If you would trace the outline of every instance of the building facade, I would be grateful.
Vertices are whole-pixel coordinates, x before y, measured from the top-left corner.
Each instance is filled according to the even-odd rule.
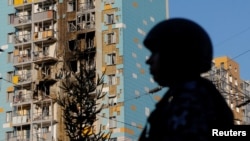
[[[242,84],[243,88],[243,92],[245,95],[244,101],[243,101],[241,105],[244,106],[245,110],[244,108],[244,124],[249,125],[250,125],[250,103],[249,105],[250,101],[250,81],[248,80],[244,81],[243,82],[243,86]]]
[[[56,31],[57,25],[56,18],[57,12],[56,1],[38,0],[9,0],[9,5],[5,3],[5,6],[11,7],[13,10],[4,16],[8,19],[8,24],[14,28],[5,35],[8,35],[8,43],[12,45],[12,49],[5,53],[10,57],[12,68],[5,72],[7,79],[12,83],[12,87],[8,88],[6,93],[3,94],[9,99],[6,104],[11,105],[11,110],[10,112],[11,118],[8,122],[12,131],[7,133],[5,140],[30,140],[34,141],[39,140],[53,140],[53,137],[56,137],[56,113],[56,105],[53,96],[55,95],[55,91],[54,87],[56,83],[55,74],[55,65],[58,59],[56,57],[57,35]],[[0,57],[8,58],[4,55]]]
[[[13,130],[12,129],[11,124],[10,126],[12,115],[12,109],[10,103],[12,100],[14,89],[13,91],[12,77],[13,69],[12,58],[13,58],[12,54],[13,48],[11,35],[14,30],[13,26],[9,24],[11,23],[8,19],[8,14],[13,13],[14,9],[8,1],[0,1],[0,8],[1,10],[0,15],[2,22],[0,22],[0,49],[4,52],[0,52],[0,67],[0,93],[1,97],[0,102],[0,126],[1,124],[0,131],[0,140],[5,140],[6,138],[11,136]]]
[[[101,74],[105,69],[105,75],[103,92],[108,93],[100,102],[104,104],[104,108],[101,112],[96,123],[104,131],[112,131],[111,137],[114,141],[125,140],[137,140],[146,122],[147,117],[154,108],[155,103],[161,98],[162,92],[150,96],[149,91],[157,86],[149,74],[147,65],[144,63],[150,54],[148,50],[144,48],[142,42],[148,30],[158,22],[169,17],[168,12],[168,0],[162,1],[151,0],[145,1],[121,0],[7,0],[1,3],[4,8],[4,12],[0,15],[7,18],[9,22],[1,23],[1,48],[5,50],[1,55],[1,65],[5,68],[0,70],[2,75],[1,92],[6,98],[1,100],[1,123],[3,127],[0,134],[4,136],[6,140],[30,140],[65,141],[69,140],[65,134],[63,122],[62,113],[55,100],[57,95],[62,93],[59,87],[63,79],[72,75],[70,74],[79,72],[80,64],[84,64],[88,68],[96,70],[96,74]]]
[[[235,122],[235,124],[239,125],[246,124],[246,105],[241,105],[249,99],[247,92],[249,88],[247,88],[247,83],[245,83],[245,81],[240,78],[240,69],[239,64],[230,58],[226,56],[220,56],[222,57],[217,57],[213,59],[213,65],[212,70],[205,74],[202,74],[207,78],[211,80],[216,86],[224,97],[228,104],[231,108],[234,114]]]

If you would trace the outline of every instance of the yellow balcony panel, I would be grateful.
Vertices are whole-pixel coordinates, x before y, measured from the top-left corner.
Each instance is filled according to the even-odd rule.
[[[125,133],[123,132],[130,134],[130,135],[134,135],[134,131],[131,129],[123,127],[124,128],[120,128],[120,132]]]
[[[12,86],[11,86],[7,88],[7,92],[13,92],[14,91],[14,87]]]
[[[1,106],[0,108],[0,113],[3,113],[4,111],[4,110]]]
[[[104,6],[104,10],[112,9],[112,8],[111,4],[107,4]]]
[[[23,0],[14,0],[14,6],[21,5],[23,4]]]
[[[17,84],[19,79],[19,76],[13,76],[12,81],[13,84]]]

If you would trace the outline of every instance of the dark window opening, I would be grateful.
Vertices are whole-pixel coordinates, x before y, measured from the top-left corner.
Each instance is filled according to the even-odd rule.
[[[77,72],[77,61],[70,61],[70,65],[71,71],[75,72],[73,73]]]
[[[68,43],[70,51],[74,51],[76,48],[75,40],[70,40],[72,41],[68,41]]]

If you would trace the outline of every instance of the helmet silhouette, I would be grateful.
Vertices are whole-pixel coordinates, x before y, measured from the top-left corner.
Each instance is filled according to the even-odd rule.
[[[175,56],[173,57],[180,61],[177,61],[182,64],[178,66],[184,67],[188,67],[190,71],[194,71],[198,73],[202,73],[210,70],[212,62],[213,54],[213,50],[212,43],[209,36],[205,30],[201,26],[194,22],[190,20],[182,18],[174,18],[166,20],[162,21],[154,26],[149,32],[144,40],[144,44],[149,50],[153,51],[157,51],[165,56]],[[174,69],[182,69],[178,67]]]

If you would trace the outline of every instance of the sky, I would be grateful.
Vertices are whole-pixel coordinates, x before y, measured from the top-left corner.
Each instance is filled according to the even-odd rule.
[[[242,80],[250,80],[250,0],[169,0],[169,18],[177,17],[181,17],[190,19],[196,22],[202,26],[209,34],[213,44],[214,52],[214,57],[227,56],[238,63],[240,71],[240,76]]]

